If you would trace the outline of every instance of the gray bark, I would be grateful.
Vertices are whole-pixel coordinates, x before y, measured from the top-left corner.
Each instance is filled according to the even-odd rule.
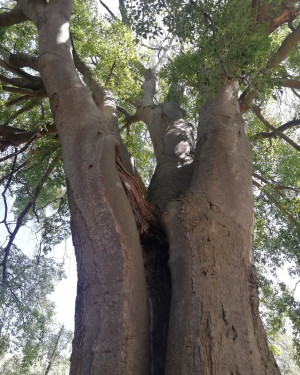
[[[148,69],[145,74],[145,81],[143,87],[145,93],[143,102],[139,106],[137,110],[138,117],[147,125],[153,145],[157,164],[154,175],[148,190],[147,199],[152,203],[156,205],[162,210],[169,201],[178,197],[188,187],[193,171],[194,144],[193,129],[192,125],[188,123],[184,120],[184,113],[177,103],[173,102],[161,103],[154,106],[153,99],[157,86],[156,69]]]
[[[70,205],[73,240],[77,260],[78,278],[75,324],[75,333],[71,363],[71,374],[90,375],[148,373],[148,302],[141,247],[134,217],[118,174],[116,163],[118,144],[116,138],[111,133],[103,116],[95,104],[90,93],[78,78],[70,51],[69,34],[69,19],[72,7],[72,1],[53,1],[33,9],[30,2],[24,4],[24,11],[39,27],[39,37],[40,47],[39,68],[50,102],[61,144]]]
[[[253,226],[251,170],[251,152],[245,129],[245,124],[240,115],[237,97],[237,89],[234,84],[229,83],[213,98],[209,99],[201,111],[194,165],[194,172],[190,188],[182,198],[168,204],[163,215],[163,219],[169,240],[170,266],[172,278],[172,294],[169,329],[166,374],[174,375],[213,374],[280,374],[273,357],[268,348],[265,333],[259,317],[256,274],[253,262]]]

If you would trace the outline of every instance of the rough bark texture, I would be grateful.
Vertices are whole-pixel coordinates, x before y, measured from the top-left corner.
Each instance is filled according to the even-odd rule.
[[[153,98],[157,85],[155,69],[148,69],[145,73],[145,81],[143,86],[145,94],[144,99],[137,111],[137,117],[146,123],[149,130],[153,145],[157,163],[155,171],[148,189],[147,198],[152,204],[156,205],[161,213],[168,202],[179,197],[188,187],[191,180],[193,169],[194,143],[192,126],[183,119],[183,110],[175,103],[170,102],[154,105]],[[166,357],[171,290],[171,277],[168,262],[169,257],[167,240],[163,228],[159,231],[155,230],[152,234],[148,234],[143,242],[145,267],[150,301],[151,367],[151,374],[160,375],[165,374]]]
[[[75,323],[75,333],[71,363],[71,374],[85,375],[98,374],[147,374],[149,353],[148,336],[148,302],[141,247],[134,217],[116,167],[116,149],[118,145],[115,137],[111,135],[103,116],[95,104],[91,95],[78,78],[71,56],[68,38],[68,14],[65,2],[52,2],[41,11],[38,17],[40,44],[40,54],[39,67],[50,101],[61,144],[71,212],[71,223],[78,270],[78,282]]]
[[[170,258],[169,262],[172,278],[172,300],[171,305],[166,374],[174,375],[213,374],[279,374],[277,366],[268,349],[264,331],[258,313],[257,287],[252,252],[253,224],[251,174],[251,153],[245,129],[245,124],[239,113],[236,86],[228,82],[225,89],[220,91],[216,97],[209,99],[201,111],[195,159],[195,166],[190,190],[180,199],[169,203],[163,215],[164,222],[168,237]]]

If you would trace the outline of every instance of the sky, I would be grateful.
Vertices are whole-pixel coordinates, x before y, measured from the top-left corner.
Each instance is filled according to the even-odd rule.
[[[56,320],[59,324],[63,324],[69,330],[74,331],[74,321],[75,305],[77,281],[76,262],[72,241],[71,237],[59,245],[57,245],[51,255],[55,260],[59,262],[64,261],[64,266],[66,278],[56,284],[54,292],[50,295],[50,299],[55,303],[56,307]]]

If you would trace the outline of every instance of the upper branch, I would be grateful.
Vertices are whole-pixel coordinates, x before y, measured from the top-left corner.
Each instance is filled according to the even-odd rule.
[[[19,53],[15,54],[10,52],[7,52],[7,57],[6,62],[10,67],[20,69],[17,71],[13,71],[20,75],[21,74],[26,73],[19,68],[27,67],[37,71],[39,71],[38,66],[38,58],[34,56],[31,56],[27,54],[23,53]]]
[[[129,130],[130,125],[136,122],[140,121],[140,119],[137,112],[133,113],[135,114],[130,114],[126,109],[120,106],[117,106],[117,110],[124,115],[124,120],[125,124],[122,129],[127,128],[125,129]]]
[[[295,89],[300,89],[300,80],[291,79],[287,79],[282,82],[281,81],[281,86],[290,88]]]
[[[32,76],[33,77],[32,79],[22,78],[9,78],[1,74],[0,75],[0,82],[7,84],[10,84],[17,87],[30,89],[34,90],[38,90],[44,88],[43,83],[40,77],[36,77]]]
[[[99,0],[100,3],[106,10],[114,20],[118,20],[118,18],[105,3],[101,0]]]
[[[119,0],[119,10],[121,15],[122,21],[124,24],[130,27],[130,24],[129,19],[125,5],[125,1],[123,0]]]
[[[6,27],[27,21],[28,19],[23,12],[22,6],[21,2],[18,2],[16,6],[11,10],[7,12],[0,13],[0,27]]]
[[[54,124],[47,124],[45,128],[41,129],[27,130],[27,131],[20,129],[16,129],[12,127],[4,125],[0,126],[0,148],[2,151],[9,146],[18,146],[25,143],[29,142],[32,138],[36,139],[44,136],[57,133],[57,130]]]
[[[252,5],[256,12],[255,20],[257,20],[261,23],[262,22],[268,22],[269,26],[267,32],[269,34],[270,34],[279,27],[283,24],[289,22],[293,21],[299,14],[299,10],[294,6],[299,2],[296,0],[287,0],[281,1],[281,3],[278,7],[278,0],[272,0],[268,5],[266,1],[252,1]]]
[[[300,146],[296,143],[290,138],[281,132],[284,130],[278,131],[278,128],[274,127],[270,122],[265,119],[261,112],[261,110],[258,106],[254,105],[252,107],[253,112],[257,115],[257,116],[263,123],[268,129],[272,130],[273,133],[279,136],[288,143],[294,148],[298,151],[300,151]]]
[[[277,51],[276,55],[270,60],[269,64],[270,68],[274,68],[280,64],[287,56],[291,50],[300,40],[300,23],[297,28],[286,37],[280,47]]]

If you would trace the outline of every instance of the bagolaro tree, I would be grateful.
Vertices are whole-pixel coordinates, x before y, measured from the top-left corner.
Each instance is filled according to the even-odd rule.
[[[62,185],[57,137],[53,133],[58,133],[70,210],[72,235],[77,259],[78,281],[71,374],[280,374],[269,348],[258,311],[257,278],[254,264],[253,237],[252,155],[243,114],[253,123],[253,141],[262,140],[263,145],[255,160],[256,170],[264,170],[263,158],[266,163],[266,175],[254,174],[255,184],[273,204],[271,210],[277,209],[270,224],[280,227],[282,215],[287,218],[286,228],[294,239],[299,230],[299,212],[297,202],[299,171],[292,165],[295,176],[287,175],[276,163],[277,173],[275,177],[271,157],[261,154],[270,138],[277,148],[280,137],[287,143],[295,160],[299,149],[294,135],[284,133],[300,123],[296,117],[276,128],[264,115],[258,104],[264,104],[277,88],[290,87],[298,97],[299,81],[299,58],[295,49],[300,36],[297,1],[175,1],[119,2],[123,22],[146,36],[169,32],[183,44],[162,74],[168,93],[160,92],[163,101],[156,100],[160,69],[168,62],[166,46],[161,46],[159,59],[146,70],[126,44],[118,44],[126,32],[126,27],[116,23],[115,39],[92,16],[93,1],[77,3],[72,19],[72,0],[21,0],[8,3],[8,8],[0,14],[2,52],[1,81],[7,108],[18,107],[14,112],[5,111],[0,129],[2,149],[8,153],[3,158],[6,167],[4,198],[13,180],[20,184],[19,172],[24,168],[32,174],[31,164],[41,172],[38,184],[25,186],[28,202],[18,217],[15,230],[11,230],[5,210],[4,222],[9,234],[8,244],[3,248],[2,279],[5,286],[10,287],[11,276],[9,263],[13,240],[26,214],[38,216],[47,203],[55,201],[51,187]],[[136,121],[143,121],[149,130],[156,160],[156,167],[145,197],[143,184],[130,161],[130,155],[120,136],[117,112],[128,130]],[[127,102],[131,105],[118,106],[108,88],[117,96],[126,79],[131,80],[131,71],[143,80],[141,95],[123,91],[118,104]],[[197,116],[195,140],[193,128],[185,119],[184,103],[189,117]],[[106,48],[97,47],[88,34],[106,39]],[[266,233],[260,228],[271,212],[266,212],[259,223],[261,247]],[[153,16],[153,9],[162,10],[159,29]],[[249,110],[268,128],[268,132],[256,131],[261,126]],[[42,238],[47,239],[49,223],[45,222]],[[28,152],[26,160],[17,161],[23,151]],[[51,116],[47,111],[47,98],[50,100]],[[286,249],[290,249],[294,241],[286,241]],[[38,47],[33,37],[35,29],[38,36]],[[44,185],[48,194],[40,199]],[[30,117],[23,117],[26,110],[32,110]],[[70,19],[73,30],[72,44],[70,36]],[[22,32],[24,39],[12,39]],[[128,143],[134,153],[138,146]],[[292,259],[296,261],[299,257],[295,250]],[[287,162],[286,152],[282,151],[281,156]],[[39,130],[33,126],[40,122]]]

